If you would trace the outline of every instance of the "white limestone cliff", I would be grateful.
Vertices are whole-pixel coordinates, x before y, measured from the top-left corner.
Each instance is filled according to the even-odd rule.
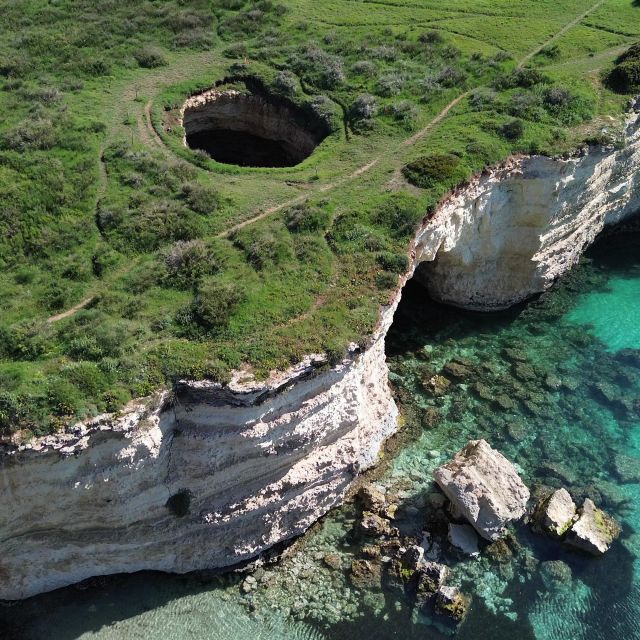
[[[600,148],[566,159],[532,156],[513,158],[504,165],[473,180],[448,198],[419,232],[415,245],[416,275],[435,299],[464,308],[486,311],[506,308],[548,288],[560,276],[572,267],[605,226],[618,223],[640,212],[640,117],[634,113],[626,122],[624,144],[620,149]]]
[[[105,416],[61,434],[0,450],[0,599],[19,599],[97,575],[153,569],[175,572],[231,566],[299,534],[341,500],[357,472],[374,464],[383,440],[395,431],[397,412],[388,385],[383,341],[402,293],[399,289],[391,305],[382,310],[378,328],[365,352],[352,351],[344,362],[332,368],[318,366],[323,358],[310,356],[300,365],[261,384],[241,382],[241,376],[226,387],[206,382],[183,383],[174,399],[167,393],[152,401],[134,403],[119,416]],[[621,221],[640,209],[640,128],[630,121],[624,149],[599,149],[572,159],[518,158],[472,181],[447,199],[416,236],[410,269],[401,284],[416,271],[434,296],[457,305],[486,310],[505,307],[545,288],[573,265],[604,225]]]

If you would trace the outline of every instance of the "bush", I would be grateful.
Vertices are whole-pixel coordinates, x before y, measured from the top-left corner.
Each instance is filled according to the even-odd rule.
[[[392,72],[380,77],[377,81],[374,89],[376,94],[383,97],[391,97],[399,94],[405,86],[406,81],[403,75],[397,72]]]
[[[437,79],[438,82],[441,86],[449,88],[456,87],[461,87],[464,83],[466,79],[466,74],[461,70],[451,66],[447,66],[438,74]]]
[[[199,325],[208,330],[217,331],[227,326],[236,306],[246,298],[243,291],[237,284],[210,279],[201,284],[192,305],[193,318]]]
[[[376,115],[378,108],[376,100],[371,94],[360,94],[353,103],[350,109],[350,117],[355,121],[372,119]]]
[[[10,149],[22,152],[32,150],[46,150],[55,146],[59,140],[57,131],[54,128],[53,123],[50,119],[41,117],[27,119],[6,133],[4,139],[4,145]]]
[[[456,174],[461,160],[457,156],[450,154],[436,154],[423,157],[406,165],[402,171],[405,178],[413,185],[422,188],[431,188],[439,184],[445,183],[451,179]]]
[[[614,68],[608,75],[607,80],[610,87],[617,92],[622,93],[632,93],[640,90],[640,59],[627,59],[614,67]]]
[[[406,272],[409,266],[409,260],[407,255],[390,252],[385,252],[378,255],[376,259],[380,266],[387,271],[401,274]]]
[[[49,383],[47,389],[47,400],[54,413],[61,416],[70,416],[76,414],[80,407],[81,401],[79,390],[69,382],[60,378],[53,378]]]
[[[494,85],[497,89],[503,90],[517,87],[526,88],[530,88],[535,85],[549,82],[549,78],[537,70],[529,68],[518,68],[510,73],[500,76],[495,80]]]
[[[382,271],[377,274],[375,279],[377,287],[382,290],[386,290],[394,288],[398,282],[398,275],[395,273],[387,271]]]
[[[444,38],[441,33],[433,30],[422,34],[418,38],[420,42],[427,44],[440,44],[444,42]]]
[[[367,60],[360,60],[355,63],[352,68],[352,72],[357,75],[368,77],[373,77],[376,73],[376,68],[375,64]]]
[[[243,251],[249,264],[256,270],[261,270],[271,265],[285,264],[293,259],[293,254],[290,237],[278,223],[267,226],[251,227],[236,232],[231,238],[235,246]]]
[[[538,94],[530,92],[515,93],[511,96],[507,111],[509,114],[517,118],[523,118],[535,122],[541,121],[545,116],[545,111],[543,107],[543,102]]]
[[[0,327],[0,357],[13,358],[19,360],[35,360],[43,356],[52,346],[50,341],[51,331],[49,324],[31,320],[25,320],[8,327]]]
[[[344,82],[345,76],[343,62],[339,57],[331,55],[313,44],[309,44],[296,55],[291,58],[290,61],[292,68],[301,75],[309,82],[315,86],[322,89],[334,89]]]
[[[285,223],[290,232],[312,232],[325,228],[329,221],[329,214],[325,209],[310,205],[307,203],[301,203],[289,209],[285,215]]]
[[[218,208],[220,204],[220,197],[218,192],[214,187],[201,185],[197,183],[187,183],[182,188],[182,194],[186,201],[189,208],[198,213],[204,215],[209,215],[215,212]]]
[[[298,83],[297,79],[293,73],[286,70],[281,70],[276,76],[273,83],[274,88],[280,93],[287,96],[293,96],[297,91],[298,87]]]
[[[524,133],[524,123],[520,120],[515,119],[511,121],[504,124],[500,127],[500,132],[503,137],[510,141],[514,141],[522,137]]]
[[[421,210],[417,199],[406,194],[398,193],[388,197],[385,202],[374,210],[373,215],[373,221],[377,224],[384,226],[390,231],[391,235],[397,238],[403,238],[412,235],[418,223],[422,218],[423,214]]]
[[[401,123],[406,127],[410,129],[412,128],[419,114],[417,106],[407,99],[389,106],[385,107],[385,113],[391,115],[396,121]]]
[[[150,45],[146,45],[140,50],[134,53],[134,57],[138,63],[140,67],[147,68],[155,68],[167,65],[167,63],[162,52],[159,48]]]
[[[179,241],[161,255],[166,269],[166,280],[169,284],[183,288],[188,288],[195,285],[201,277],[215,273],[218,269],[218,265],[209,248],[200,240],[193,240],[189,241]]]
[[[44,308],[50,311],[58,311],[63,309],[69,305],[70,301],[70,293],[69,289],[58,282],[51,282],[46,288],[41,296],[40,301]]]

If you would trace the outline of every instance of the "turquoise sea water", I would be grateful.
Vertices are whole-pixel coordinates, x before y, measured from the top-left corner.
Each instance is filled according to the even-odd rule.
[[[465,313],[427,301],[423,290],[410,282],[388,338],[388,358],[393,386],[407,423],[394,451],[386,456],[374,479],[401,502],[395,521],[403,536],[421,537],[423,529],[430,531],[440,552],[437,558],[452,567],[451,581],[472,597],[469,614],[454,636],[466,640],[640,640],[640,241],[636,236],[618,245],[613,239],[598,247],[553,290],[519,308],[493,315]],[[248,595],[240,588],[245,576],[172,576],[150,573],[101,579],[0,608],[0,638],[34,640],[214,639],[219,640],[342,640],[433,639],[449,637],[450,630],[414,610],[404,594],[380,586],[354,587],[350,568],[368,542],[357,535],[358,507],[349,504],[332,512],[304,538],[290,557],[255,572],[255,587]],[[624,528],[620,539],[602,559],[582,556],[531,532],[525,524],[515,528],[505,548],[484,548],[480,559],[458,558],[442,536],[442,515],[430,472],[471,439],[483,437],[515,463],[531,490],[565,486],[579,503],[587,496],[618,519]],[[435,374],[446,375],[452,384],[442,396],[433,396],[422,383]],[[331,553],[342,568],[328,568],[323,559]]]

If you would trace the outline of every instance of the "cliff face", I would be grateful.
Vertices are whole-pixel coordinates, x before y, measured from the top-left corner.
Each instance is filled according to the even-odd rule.
[[[374,463],[382,443],[396,428],[397,410],[389,392],[383,341],[401,294],[399,290],[393,303],[382,311],[379,328],[365,353],[354,352],[340,365],[318,369],[320,357],[309,357],[297,367],[262,384],[242,383],[240,374],[228,387],[204,382],[182,383],[172,403],[167,394],[150,403],[131,406],[121,417],[105,416],[61,434],[0,453],[0,599],[18,599],[66,585],[94,575],[154,569],[176,572],[233,565],[302,532],[342,499],[355,474]],[[600,151],[564,161],[538,157],[518,159],[474,181],[449,198],[416,236],[413,267],[435,296],[455,304],[480,309],[501,308],[544,289],[571,266],[604,225],[619,221],[640,209],[640,135],[637,126],[629,124],[627,145],[622,151]]]
[[[374,463],[383,440],[395,430],[397,411],[388,389],[384,349],[386,326],[365,354],[353,354],[337,367],[318,372],[312,358],[264,386],[233,384],[226,388],[206,383],[184,384],[178,392],[178,400],[168,408],[165,395],[154,407],[133,406],[123,418],[96,420],[61,438],[45,438],[35,446],[0,457],[0,579],[0,599],[18,599],[66,585],[95,575],[153,569],[177,572],[228,566],[250,558],[274,544],[300,534],[341,500],[356,473]]]
[[[617,151],[602,149],[568,159],[554,159],[538,156],[514,159],[504,166],[474,180],[447,200],[420,232],[416,241],[416,275],[435,299],[461,307],[486,311],[505,308],[547,288],[578,261],[579,257],[606,225],[615,224],[640,211],[640,124],[635,114],[627,123],[625,147]]]

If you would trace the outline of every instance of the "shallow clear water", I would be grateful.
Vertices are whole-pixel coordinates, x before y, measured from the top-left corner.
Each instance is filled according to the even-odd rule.
[[[403,535],[420,537],[423,529],[431,530],[441,549],[439,558],[453,569],[451,581],[473,597],[469,614],[457,631],[457,638],[480,640],[640,640],[640,475],[636,475],[640,454],[640,240],[636,237],[619,246],[610,242],[597,249],[552,291],[517,309],[490,316],[461,312],[426,301],[424,291],[409,283],[388,339],[388,357],[392,380],[406,423],[397,453],[387,455],[375,478],[401,501],[395,522]],[[0,637],[42,640],[89,638],[108,640],[136,638],[178,640],[190,638],[240,639],[377,640],[448,637],[433,621],[416,613],[402,594],[377,587],[360,589],[353,585],[350,568],[366,543],[356,532],[357,507],[348,505],[335,511],[303,539],[299,549],[288,558],[255,574],[257,588],[245,595],[240,587],[243,577],[168,576],[150,573],[96,580],[87,587],[66,589],[0,609]],[[623,535],[603,558],[580,556],[520,525],[514,529],[506,553],[484,548],[481,559],[459,559],[439,537],[439,513],[430,472],[470,440],[483,437],[516,463],[530,488],[566,486],[578,502],[588,496],[623,523]],[[453,382],[444,395],[436,398],[423,387],[423,381],[442,371]],[[552,579],[550,560],[565,562],[564,579]],[[322,559],[334,553],[343,569],[329,568]]]

